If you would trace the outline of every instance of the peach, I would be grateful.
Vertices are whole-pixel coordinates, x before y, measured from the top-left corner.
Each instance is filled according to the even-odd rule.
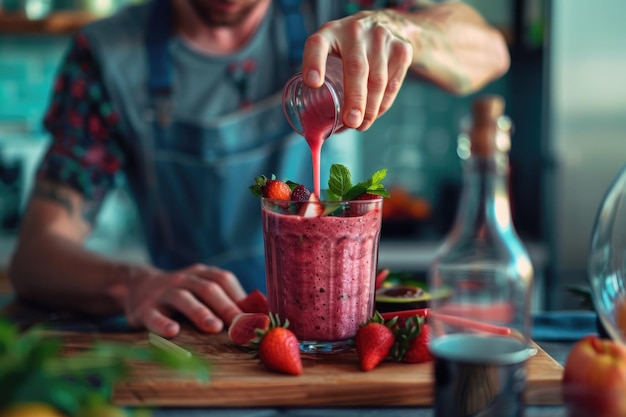
[[[592,416],[599,417],[613,417],[626,416],[626,346],[608,339],[602,339],[594,335],[590,335],[579,340],[572,348],[566,360],[562,382],[563,394],[563,399],[570,417]]]

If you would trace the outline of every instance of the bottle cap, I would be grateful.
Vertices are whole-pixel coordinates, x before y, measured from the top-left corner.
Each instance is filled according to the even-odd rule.
[[[472,125],[468,133],[470,137],[472,154],[487,157],[492,155],[497,152],[508,152],[510,148],[510,137],[511,121],[504,115],[505,101],[501,96],[495,95],[485,95],[478,98],[473,102],[472,111]]]

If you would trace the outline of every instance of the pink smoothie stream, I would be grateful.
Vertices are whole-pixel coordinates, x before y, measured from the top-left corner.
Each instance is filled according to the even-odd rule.
[[[379,237],[382,215],[382,199],[375,202],[355,202],[369,206],[359,212],[369,211],[365,214],[352,217],[338,217],[332,216],[306,217],[278,212],[264,204],[262,214],[266,259],[267,291],[270,311],[289,321],[289,327],[301,341],[339,341],[354,337],[360,324],[370,318],[373,311],[375,278],[377,263]]]
[[[323,98],[316,104],[305,110],[302,115],[302,119],[303,135],[311,150],[312,158],[314,193],[320,198],[320,162],[322,146],[325,140],[331,135],[336,123],[336,115],[334,110],[335,106],[332,97],[329,95]]]

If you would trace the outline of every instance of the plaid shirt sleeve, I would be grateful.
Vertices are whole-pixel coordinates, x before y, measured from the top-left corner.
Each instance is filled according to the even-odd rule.
[[[113,186],[116,174],[120,171],[124,158],[119,145],[121,133],[119,117],[113,108],[101,78],[99,69],[92,53],[88,39],[81,33],[73,38],[67,54],[59,70],[55,83],[50,104],[44,119],[44,126],[51,135],[52,142],[37,173],[37,177],[67,184],[81,193],[89,200],[100,204],[109,189]]]

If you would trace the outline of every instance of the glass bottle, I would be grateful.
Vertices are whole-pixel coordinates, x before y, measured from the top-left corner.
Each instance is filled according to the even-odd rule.
[[[515,231],[511,216],[508,182],[510,138],[512,123],[504,114],[505,102],[500,96],[488,95],[477,98],[473,103],[471,120],[458,137],[458,154],[463,164],[463,186],[455,223],[436,254],[428,275],[428,286],[433,297],[429,320],[433,329],[430,349],[435,357],[435,416],[460,417],[476,415],[506,417],[523,415],[523,391],[526,379],[525,362],[533,352],[530,342],[530,300],[533,269],[528,253]]]

